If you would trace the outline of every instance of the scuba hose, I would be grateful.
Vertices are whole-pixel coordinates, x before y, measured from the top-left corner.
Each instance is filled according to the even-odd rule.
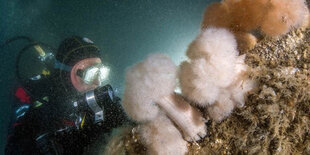
[[[7,40],[2,44],[1,43],[0,48],[2,48],[6,46],[12,42],[19,40],[25,40],[29,42],[33,42],[33,39],[30,38],[26,36],[18,36],[11,38]]]

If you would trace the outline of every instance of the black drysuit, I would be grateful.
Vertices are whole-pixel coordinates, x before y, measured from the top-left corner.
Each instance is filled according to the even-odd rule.
[[[28,82],[22,86],[17,87],[14,95],[12,120],[10,124],[5,151],[6,155],[15,154],[27,154],[31,155],[40,154],[82,154],[89,145],[95,142],[100,135],[109,133],[112,129],[121,125],[128,120],[121,107],[119,98],[108,103],[103,103],[104,107],[104,122],[100,125],[92,123],[93,115],[88,111],[77,111],[73,107],[71,101],[75,99],[78,95],[73,89],[65,89],[61,83],[59,78],[60,76],[56,73],[49,77],[44,78],[38,81],[34,81]],[[83,121],[83,126],[77,125],[75,114],[84,114]],[[68,82],[66,87],[71,84]]]

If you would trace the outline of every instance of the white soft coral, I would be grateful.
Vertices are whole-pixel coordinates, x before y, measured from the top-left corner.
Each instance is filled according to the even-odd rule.
[[[145,144],[150,153],[155,151],[159,154],[183,154],[187,151],[184,149],[185,139],[189,141],[202,139],[206,134],[206,128],[203,117],[199,110],[198,110],[193,107],[179,95],[174,92],[177,80],[177,68],[170,59],[170,58],[162,54],[152,54],[143,61],[135,65],[128,70],[126,76],[126,86],[123,99],[123,107],[127,114],[134,120],[140,122],[143,128],[143,135],[145,139]],[[167,117],[169,117],[169,121],[167,123]],[[178,126],[179,131],[174,125]],[[171,120],[173,123],[168,124]],[[166,147],[168,149],[161,150]],[[158,131],[155,133],[152,131]]]
[[[188,150],[187,149],[187,142],[183,140],[181,133],[178,130],[168,118],[162,113],[163,114],[159,115],[151,122],[141,125],[138,132],[141,134],[142,139],[142,143],[144,143],[147,147],[147,154],[154,155],[181,155],[185,154]]]
[[[161,54],[151,55],[144,61],[139,63],[133,67],[128,69],[126,76],[126,85],[123,98],[123,106],[128,115],[133,119],[137,121],[146,121],[153,120],[157,116],[158,112],[158,107],[155,103],[155,101],[167,95],[174,91],[175,87],[176,75],[177,67],[173,63],[168,57]]]
[[[235,67],[234,63],[237,59],[239,53],[237,49],[237,44],[235,38],[233,34],[227,30],[222,28],[216,28],[210,27],[201,33],[190,45],[187,51],[187,56],[194,61],[196,59],[204,58],[206,60],[204,69],[208,77],[212,82],[221,87],[225,87],[229,85],[232,81],[231,77],[235,77],[234,67]]]
[[[208,28],[199,35],[190,45],[187,51],[187,55],[191,60],[188,62],[183,62],[181,66],[180,75],[180,80],[182,91],[184,95],[192,100],[196,101],[196,103],[202,106],[205,106],[209,104],[213,104],[218,97],[219,89],[224,88],[230,85],[233,81],[237,74],[235,70],[237,59],[238,61],[238,54],[237,45],[233,34],[225,29],[221,28]]]
[[[247,71],[247,67],[244,62],[245,55],[240,56],[236,46],[236,41],[232,33],[222,28],[211,28],[206,29],[191,43],[187,51],[187,55],[191,59],[182,63],[179,76],[180,76],[180,85],[182,90],[182,94],[200,106],[206,107],[210,117],[219,122],[230,114],[235,106],[240,107],[244,105],[244,95],[255,86],[253,81],[248,80],[245,74]]]
[[[186,61],[181,64],[180,69],[180,84],[182,92],[183,95],[187,98],[191,100],[196,104],[203,107],[207,106],[209,104],[213,104],[216,100],[218,97],[219,92],[219,88],[216,84],[215,79],[210,78],[210,70],[209,72],[206,70],[207,64],[205,59],[196,59],[189,62]]]

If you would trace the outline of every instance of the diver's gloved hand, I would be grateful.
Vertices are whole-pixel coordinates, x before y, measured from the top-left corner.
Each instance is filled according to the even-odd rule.
[[[109,102],[104,103],[105,111],[105,119],[104,124],[107,128],[112,129],[118,127],[127,122],[129,122],[129,121],[124,111],[122,106],[121,105],[121,100],[119,97],[115,96],[114,99],[114,101],[109,103]]]

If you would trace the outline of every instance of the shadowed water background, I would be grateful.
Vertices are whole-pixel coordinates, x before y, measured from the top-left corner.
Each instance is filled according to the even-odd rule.
[[[150,53],[157,52],[167,53],[173,60],[176,64],[185,59],[185,51],[187,46],[194,38],[198,33],[203,11],[205,7],[212,0],[108,0],[95,0],[91,1],[73,0],[7,0],[0,2],[0,42],[1,44],[6,40],[17,35],[25,35],[50,45],[56,48],[63,38],[73,35],[78,35],[87,37],[94,41],[101,50],[103,61],[107,62],[111,68],[110,80],[112,85],[118,92],[121,97],[124,85],[124,75],[126,67],[141,60]],[[10,105],[10,100],[13,96],[12,91],[13,86],[16,81],[14,75],[16,54],[20,51],[24,44],[20,41],[11,44],[1,49],[0,61],[1,65],[0,77],[1,119],[0,129],[1,135],[0,147],[2,155],[6,139],[7,129],[9,118],[11,112]]]

